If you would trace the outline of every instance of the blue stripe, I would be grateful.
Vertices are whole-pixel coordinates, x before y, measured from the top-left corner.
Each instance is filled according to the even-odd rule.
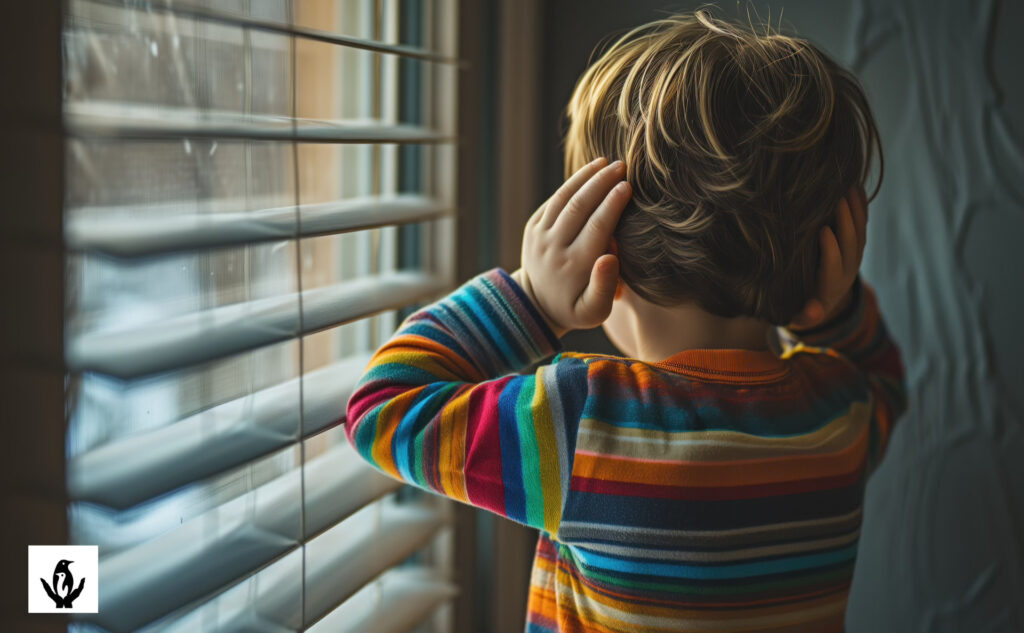
[[[563,509],[563,521],[683,530],[723,530],[786,522],[828,518],[849,513],[861,507],[865,474],[862,470],[860,479],[852,485],[838,488],[765,497],[721,500],[688,500],[683,504],[660,499],[652,499],[635,496],[603,494],[572,489]]]
[[[505,492],[506,517],[525,524],[525,492],[522,479],[522,465],[518,424],[516,416],[516,405],[525,378],[518,376],[509,381],[500,394],[498,405],[502,476]]]
[[[515,342],[517,348],[528,358],[538,358],[544,355],[525,327],[521,316],[515,311],[514,307],[502,293],[488,280],[484,279],[483,287],[488,291],[480,293],[485,297],[489,296],[491,300],[486,303],[492,310],[501,314],[495,314],[495,320],[502,325],[505,331],[509,331],[509,340]]]
[[[478,295],[479,290],[468,286],[465,293],[460,297],[465,303],[478,323],[486,328],[503,353],[506,367],[518,367],[527,363],[528,359],[516,349],[512,347],[513,341],[508,331],[483,297]]]
[[[507,322],[511,324],[519,334],[518,340],[526,342],[530,349],[527,353],[532,357],[542,357],[549,354],[549,349],[538,343],[547,343],[547,340],[539,341],[530,333],[521,313],[516,310],[517,304],[514,297],[510,300],[491,279],[484,277],[482,281],[484,286],[488,289],[498,307],[507,318]],[[528,302],[518,302],[518,305],[526,306]],[[510,287],[515,285],[510,283]]]
[[[557,336],[553,333],[545,320],[540,314],[536,307],[528,298],[523,290],[508,273],[498,268],[497,272],[506,282],[513,293],[518,300],[518,305],[522,306],[526,312],[530,315],[541,331],[545,336],[552,350],[556,350],[561,349],[561,343]]]
[[[461,357],[466,355],[460,340],[450,335],[447,326],[442,326],[434,321],[419,321],[419,322],[408,324],[401,330],[401,335],[413,334],[439,343],[448,349],[457,352]]]
[[[425,484],[421,475],[412,471],[411,464],[414,449],[413,438],[434,418],[436,413],[447,403],[448,395],[457,387],[457,383],[449,383],[437,382],[426,386],[417,396],[415,404],[409,408],[397,425],[391,446],[393,459],[402,477],[414,483]]]
[[[792,437],[814,432],[850,412],[851,399],[836,398],[833,402],[819,402],[807,410],[774,417],[759,417],[751,412],[746,415],[731,415],[714,405],[696,406],[681,403],[676,409],[634,400],[602,401],[592,400],[582,416],[618,427],[673,432],[680,433],[714,431],[735,431],[770,438]]]
[[[470,292],[460,293],[458,299],[466,309],[466,316],[475,316],[474,323],[483,329],[490,338],[502,350],[502,368],[516,367],[515,360],[516,356],[499,330],[493,319],[488,319],[485,309]]]
[[[573,554],[588,567],[637,574],[677,578],[700,579],[733,579],[769,575],[816,568],[853,560],[857,552],[857,543],[844,548],[822,553],[802,555],[767,561],[762,561],[732,565],[712,566],[627,561],[571,547]]]
[[[470,319],[471,315],[465,313],[457,303],[450,303],[446,301],[438,306],[444,320],[449,326],[455,336],[459,338],[468,356],[473,359],[475,364],[482,369],[484,375],[489,376],[498,375],[503,366],[498,364],[500,360],[490,353],[489,349],[481,346],[481,342],[477,340],[477,332],[468,326],[463,318]],[[486,331],[482,335],[487,336]]]

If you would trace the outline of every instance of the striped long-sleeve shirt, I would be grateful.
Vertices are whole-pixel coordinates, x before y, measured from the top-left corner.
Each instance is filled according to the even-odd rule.
[[[871,288],[858,282],[850,308],[824,327],[799,335],[781,331],[786,352],[738,350],[687,350],[656,364],[615,356],[563,353],[529,373],[518,374],[558,351],[559,343],[521,289],[504,271],[496,270],[477,277],[447,297],[411,316],[374,358],[348,404],[347,437],[363,457],[384,472],[421,487],[488,510],[541,530],[532,573],[527,619],[527,632],[840,631],[857,548],[865,478],[882,454],[893,425],[905,406],[901,356],[886,334]]]

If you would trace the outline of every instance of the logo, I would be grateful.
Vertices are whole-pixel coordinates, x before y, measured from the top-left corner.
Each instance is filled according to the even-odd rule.
[[[98,546],[29,546],[29,562],[28,613],[98,613]]]

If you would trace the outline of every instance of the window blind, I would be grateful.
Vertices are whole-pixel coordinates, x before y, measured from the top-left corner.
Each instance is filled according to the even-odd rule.
[[[69,376],[68,485],[72,542],[100,546],[100,611],[72,620],[73,631],[446,631],[445,607],[457,592],[450,580],[451,507],[437,497],[413,491],[369,468],[347,443],[342,426],[345,404],[370,356],[408,311],[453,287],[455,0],[227,0],[199,1],[70,0],[64,25],[66,174],[65,237],[68,256],[65,351]]]

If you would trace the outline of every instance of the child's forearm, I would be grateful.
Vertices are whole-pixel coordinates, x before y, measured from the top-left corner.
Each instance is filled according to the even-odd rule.
[[[444,298],[410,316],[388,342],[378,350],[357,389],[357,394],[380,382],[414,387],[439,381],[478,382],[520,370],[553,353],[559,344],[521,288],[505,272],[496,269],[475,278]],[[359,401],[354,395],[349,407],[358,405]],[[408,373],[409,368],[416,368],[418,372]],[[406,371],[395,372],[400,367]]]
[[[392,339],[376,353],[349,402],[345,428],[350,441],[367,461],[391,476],[542,529],[556,530],[561,510],[562,489],[568,480],[570,459],[581,400],[570,392],[585,384],[586,368],[581,362],[543,366],[532,374],[514,374],[553,353],[559,343],[517,284],[505,272],[495,270],[474,279],[444,299],[409,317]]]

